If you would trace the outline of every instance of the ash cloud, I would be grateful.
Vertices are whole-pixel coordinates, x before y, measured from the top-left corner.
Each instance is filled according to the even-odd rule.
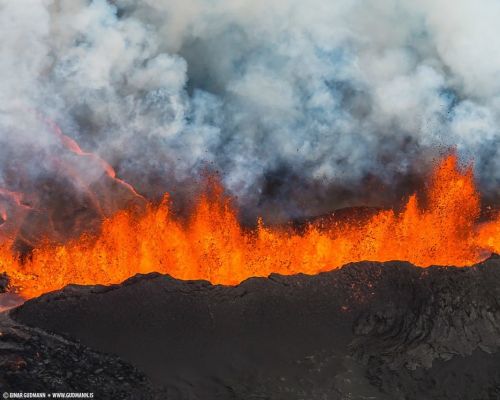
[[[495,0],[434,0],[406,1],[386,0],[291,1],[275,0],[188,0],[181,2],[170,0],[71,0],[0,0],[0,142],[5,144],[0,165],[0,187],[12,183],[10,159],[25,160],[31,179],[37,180],[42,170],[26,153],[49,152],[55,138],[30,110],[36,110],[55,121],[86,150],[95,152],[115,167],[119,176],[133,184],[138,191],[154,199],[166,190],[188,198],[195,179],[208,169],[218,171],[227,190],[236,196],[245,214],[253,219],[258,213],[273,221],[318,214],[343,206],[363,204],[380,205],[397,200],[427,169],[443,149],[454,146],[465,160],[474,159],[482,191],[494,198],[499,188],[500,48],[495,42],[500,33],[500,4]]]

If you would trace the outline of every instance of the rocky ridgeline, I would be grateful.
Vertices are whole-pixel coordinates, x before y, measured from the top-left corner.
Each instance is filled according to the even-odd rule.
[[[159,274],[139,275],[115,286],[71,286],[29,301],[9,314],[20,329],[34,339],[24,340],[21,347],[0,348],[1,354],[25,359],[13,369],[0,369],[0,383],[18,391],[36,383],[40,389],[86,391],[102,389],[106,381],[108,391],[119,390],[121,398],[182,399],[328,399],[465,399],[484,400],[500,398],[500,258],[495,256],[471,268],[435,267],[422,269],[400,262],[350,264],[341,269],[312,276],[300,275],[250,279],[234,287],[212,285],[203,281],[181,281]],[[32,355],[42,352],[50,361],[47,365]],[[55,354],[50,346],[61,334],[66,340],[58,339]],[[0,346],[9,346],[4,338],[0,336]]]

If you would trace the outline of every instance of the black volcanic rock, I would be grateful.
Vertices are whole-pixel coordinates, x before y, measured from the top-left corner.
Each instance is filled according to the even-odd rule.
[[[9,280],[7,275],[4,273],[0,273],[0,294],[6,292],[9,284]]]
[[[152,390],[147,378],[132,366],[113,356],[107,355],[94,351],[83,345],[53,334],[48,333],[36,328],[30,328],[12,321],[6,313],[0,313],[0,392],[49,393],[56,392],[61,393],[81,393],[88,392],[93,393],[96,399],[144,399],[161,398],[160,392]]]
[[[313,276],[300,275],[288,276],[272,275],[268,278],[252,278],[234,287],[212,285],[203,281],[180,281],[160,274],[139,275],[119,285],[86,287],[71,286],[30,301],[10,313],[19,322],[69,337],[99,351],[116,355],[146,374],[167,399],[328,399],[418,399],[483,400],[500,399],[500,258],[494,257],[471,268],[435,267],[422,269],[400,262],[350,264],[341,269]]]
[[[6,273],[1,273],[0,276],[0,293],[5,293],[7,290],[9,286],[9,278]]]

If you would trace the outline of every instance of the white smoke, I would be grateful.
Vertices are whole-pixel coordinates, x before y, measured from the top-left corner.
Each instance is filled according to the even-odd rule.
[[[0,0],[0,141],[19,141],[21,147],[50,144],[50,133],[27,110],[36,110],[50,117],[87,150],[94,151],[115,166],[120,176],[151,197],[165,190],[173,191],[195,178],[207,167],[219,171],[225,184],[250,213],[282,213],[276,218],[321,212],[338,206],[367,200],[364,191],[378,190],[366,183],[373,180],[389,187],[404,177],[427,170],[429,159],[449,146],[455,146],[463,156],[474,159],[483,190],[496,194],[500,173],[498,152],[500,113],[500,48],[495,41],[500,35],[500,3],[495,0],[375,0],[232,0],[114,0]],[[375,193],[373,202],[385,196]]]

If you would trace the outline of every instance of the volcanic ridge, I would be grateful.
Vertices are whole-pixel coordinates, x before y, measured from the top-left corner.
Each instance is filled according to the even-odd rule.
[[[339,269],[310,276],[302,274],[287,276],[273,274],[266,278],[250,278],[236,286],[213,285],[206,281],[184,281],[156,273],[135,276],[118,285],[104,286],[70,286],[28,301],[24,305],[2,314],[0,344],[0,387],[12,391],[94,391],[97,398],[164,399],[384,399],[468,399],[487,400],[500,398],[500,258],[494,255],[483,262],[467,268],[433,266],[423,269],[406,262],[364,262],[349,264]]]

